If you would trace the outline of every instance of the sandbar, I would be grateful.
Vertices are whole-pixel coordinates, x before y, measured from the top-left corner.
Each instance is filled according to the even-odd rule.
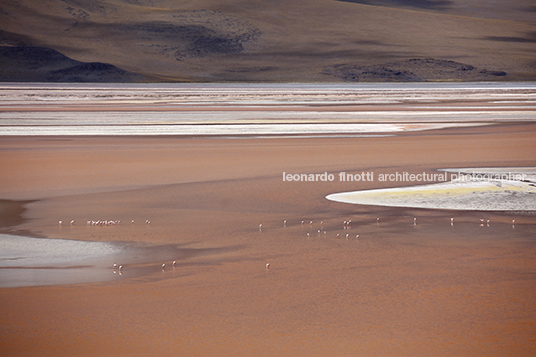
[[[438,169],[441,171],[450,172],[452,181],[429,184],[420,184],[408,187],[357,191],[331,194],[325,198],[333,201],[356,204],[437,209],[490,211],[521,211],[536,212],[536,168],[532,167],[525,168],[480,168]]]

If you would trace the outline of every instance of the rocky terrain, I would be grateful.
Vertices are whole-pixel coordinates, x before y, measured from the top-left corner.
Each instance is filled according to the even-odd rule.
[[[536,80],[536,62],[533,55],[536,50],[535,7],[530,0],[488,2],[480,0],[294,0],[265,2],[258,0],[232,1],[202,0],[194,2],[179,2],[168,0],[51,0],[46,2],[29,0],[7,0],[0,3],[0,81],[130,82],[161,81],[171,82],[192,81],[322,82],[343,81],[413,81]]]
[[[392,81],[399,82],[410,81],[414,82],[432,80],[450,80],[454,79],[468,81],[496,80],[507,75],[505,71],[491,71],[484,69],[480,69],[473,66],[453,61],[440,60],[430,58],[420,59],[416,58],[403,61],[367,66],[359,66],[346,64],[326,67],[322,73],[340,78],[346,81]]]

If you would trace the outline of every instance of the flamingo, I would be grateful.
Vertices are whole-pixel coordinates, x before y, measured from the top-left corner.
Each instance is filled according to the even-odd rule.
[[[267,263],[266,266],[266,270],[269,270],[270,266],[270,263]]]
[[[336,238],[340,238],[340,234],[338,234],[337,233]]]
[[[286,225],[287,221],[285,219],[283,223],[284,227],[286,227]]]
[[[59,222],[59,226],[62,226],[63,222],[61,219]]]
[[[70,223],[70,225],[74,225],[75,221],[76,220],[71,220]]]
[[[416,225],[416,221],[417,219],[415,216],[414,218],[414,225]]]
[[[378,217],[377,219],[377,223],[379,223],[380,218]]]
[[[166,263],[162,264],[161,269],[162,267],[162,271],[165,271],[165,264]]]
[[[172,267],[175,268],[176,266],[176,261],[174,260],[172,264]]]
[[[356,235],[356,241],[359,237],[359,234]]]

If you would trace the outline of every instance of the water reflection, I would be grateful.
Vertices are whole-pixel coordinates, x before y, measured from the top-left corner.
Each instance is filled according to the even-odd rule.
[[[139,243],[79,241],[75,240],[33,238],[22,236],[0,234],[0,287],[13,287],[72,284],[106,281],[123,278],[130,278],[155,273],[162,262],[175,262],[200,254],[216,254],[220,252],[238,249],[239,247],[200,249],[186,248],[174,245],[162,245],[158,246]]]

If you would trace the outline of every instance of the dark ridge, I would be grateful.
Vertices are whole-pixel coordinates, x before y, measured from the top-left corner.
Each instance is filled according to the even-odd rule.
[[[96,62],[90,63],[79,62],[70,58],[51,48],[31,46],[0,46],[0,81],[5,81],[22,82],[29,81],[52,82],[121,82],[144,81],[145,77],[116,67],[110,64]]]
[[[49,81],[88,82],[93,82],[106,77],[106,81],[122,81],[128,74],[128,72],[112,65],[98,62],[93,62],[91,63],[85,63],[57,70],[50,71]]]
[[[21,66],[25,66],[29,69],[34,69],[46,66],[58,66],[75,63],[77,62],[58,52],[52,49],[44,47],[26,46],[2,46],[0,49],[0,63],[4,67],[10,65],[10,62],[17,62],[13,64]]]
[[[499,77],[506,76],[506,72],[483,69],[479,69],[473,66],[453,61],[429,58],[421,59],[417,58],[403,61],[369,66],[362,66],[347,64],[325,67],[321,72],[322,74],[334,76],[346,81],[352,81],[357,82],[366,81],[409,82],[436,80],[461,80],[465,81],[476,80],[489,80]]]
[[[507,42],[528,43],[536,43],[536,32],[530,32],[524,37],[520,37],[498,36],[489,36],[484,39],[488,40],[493,41]]]
[[[336,1],[355,3],[359,4],[380,6],[389,7],[409,7],[422,9],[435,10],[441,10],[446,9],[452,6],[452,1],[444,0],[338,0]]]

